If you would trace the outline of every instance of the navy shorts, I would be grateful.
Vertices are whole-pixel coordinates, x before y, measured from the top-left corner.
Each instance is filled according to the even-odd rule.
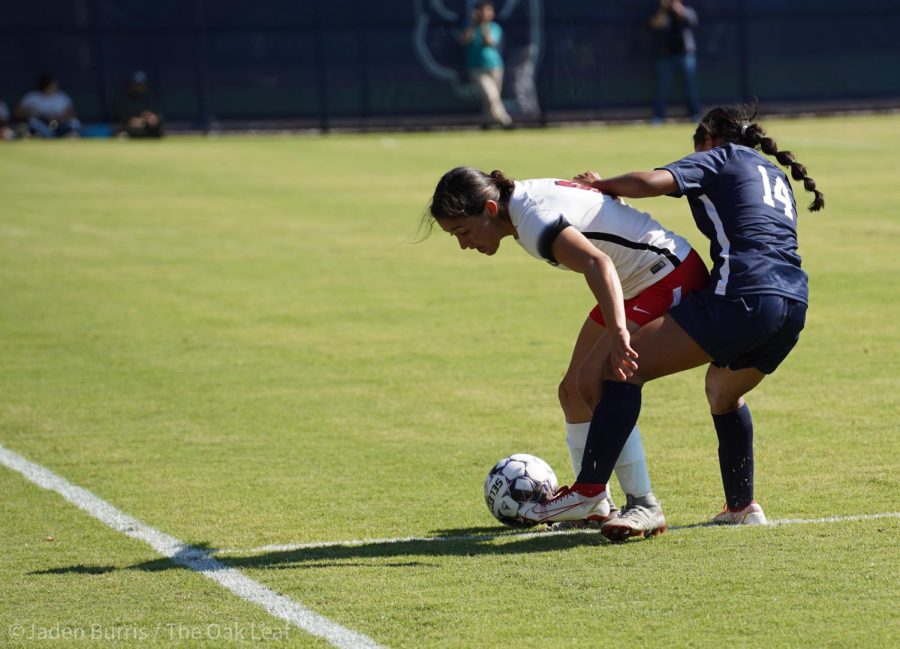
[[[715,365],[736,370],[753,367],[766,374],[772,373],[795,346],[804,326],[807,307],[805,303],[773,294],[734,296],[720,296],[706,290],[692,292],[680,304],[670,308],[669,313],[694,341],[711,356]]]

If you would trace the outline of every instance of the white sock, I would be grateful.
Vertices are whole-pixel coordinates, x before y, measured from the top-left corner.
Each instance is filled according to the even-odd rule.
[[[639,429],[636,425],[628,438],[615,466],[615,472],[623,491],[627,494],[638,497],[646,495],[652,491],[645,454]],[[587,438],[590,422],[580,422],[574,423],[566,422],[567,435],[566,440],[569,451],[572,468],[576,478],[581,469],[581,464]]]
[[[566,440],[569,451],[572,468],[576,479],[581,469],[582,458],[585,450],[590,421],[575,423],[566,422],[567,435]]]
[[[635,426],[628,438],[624,447],[619,456],[614,469],[623,491],[628,495],[639,497],[649,494],[652,490],[645,454],[639,429]]]

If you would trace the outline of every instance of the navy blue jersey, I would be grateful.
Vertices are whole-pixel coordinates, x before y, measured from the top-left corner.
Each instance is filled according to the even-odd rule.
[[[687,196],[696,225],[710,241],[710,254],[713,264],[711,275],[712,289],[719,295],[777,294],[806,303],[808,299],[807,275],[801,268],[801,259],[797,252],[796,205],[788,178],[782,170],[754,149],[731,143],[703,152],[696,153],[660,168],[671,171],[678,185],[678,190],[671,195],[676,197]]]

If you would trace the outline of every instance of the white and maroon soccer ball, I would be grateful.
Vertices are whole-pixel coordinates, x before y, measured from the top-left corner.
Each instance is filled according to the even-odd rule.
[[[484,483],[484,495],[487,506],[493,516],[502,523],[510,527],[527,527],[535,524],[518,518],[517,513],[520,505],[527,502],[542,502],[552,497],[558,489],[557,479],[552,469],[544,460],[529,454],[515,454],[500,460],[489,472]]]

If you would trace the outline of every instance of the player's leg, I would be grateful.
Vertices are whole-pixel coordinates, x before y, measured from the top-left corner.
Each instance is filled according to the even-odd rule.
[[[623,432],[639,416],[641,401],[641,388],[643,381],[697,366],[709,361],[709,357],[680,327],[674,320],[664,315],[649,323],[632,335],[632,346],[638,353],[639,373],[634,376],[639,383],[629,384],[609,379],[603,382],[604,398],[596,407],[588,435],[599,436],[586,444],[585,461],[577,482],[592,480],[603,482],[608,480],[609,462],[603,460],[606,453],[612,454],[621,442]],[[614,541],[623,541],[629,538],[645,538],[664,533],[667,527],[660,503],[653,493],[649,492],[642,497],[626,498],[626,503],[620,517],[602,526],[603,535]],[[619,475],[621,451],[614,470]],[[630,443],[629,439],[623,448],[627,448]]]
[[[637,298],[626,300],[626,317],[638,324],[645,325],[667,312],[669,308],[680,303],[683,298],[707,285],[710,273],[696,251],[692,251],[670,274],[642,292]],[[667,527],[661,504],[650,490],[649,477],[645,488],[628,491],[625,506],[618,517],[603,525],[602,532],[609,539],[619,541],[634,537],[643,538],[663,533]],[[629,472],[640,465],[627,463],[628,451],[635,436],[633,432],[619,457],[614,470],[621,484],[629,480]],[[641,455],[642,473],[647,474],[645,458]],[[598,376],[595,384],[599,385],[602,377]]]
[[[598,356],[606,356],[609,352],[609,339],[606,333],[606,328],[592,317],[588,317],[582,326],[575,343],[566,373],[559,385],[559,402],[566,419],[566,440],[573,473],[577,476],[581,466],[581,460],[591,420],[592,410],[584,401],[578,391],[576,380],[586,359]],[[594,524],[602,523],[618,514],[618,509],[609,497],[590,518]],[[629,439],[629,444],[633,447],[637,444],[637,450],[629,449],[628,453],[622,452],[626,459],[635,454],[639,457],[646,473],[646,462],[639,432],[635,426],[635,433]],[[619,480],[626,495],[635,482],[641,485],[650,483],[649,475],[641,476],[636,466],[629,473],[631,482]],[[651,489],[647,485],[646,492]]]
[[[641,404],[641,388],[646,381],[709,363],[712,359],[681,327],[669,312],[635,332],[631,339],[631,346],[638,354],[638,368],[628,382],[623,382],[607,377],[603,382],[603,397],[595,409],[589,433],[587,445],[578,482],[597,483],[607,482],[614,463],[613,458],[617,458],[639,416]],[[592,436],[597,443],[592,443]]]
[[[628,383],[608,378],[602,381],[602,396],[593,413],[581,466],[575,485],[547,503],[530,505],[520,510],[520,516],[528,520],[539,522],[581,519],[608,496],[607,484],[617,461],[639,417],[642,385],[647,380],[709,363],[711,358],[680,326],[668,313],[644,326],[632,335],[631,344],[638,353],[639,368]]]
[[[720,326],[718,336],[709,335],[719,367],[711,367],[706,376],[706,392],[719,442],[720,467],[726,498],[726,507],[713,521],[720,523],[762,524],[766,522],[762,509],[754,500],[753,424],[750,411],[742,397],[761,382],[765,375],[774,371],[796,345],[805,322],[806,304],[772,295],[742,296],[737,304],[733,299],[711,306],[711,313],[722,312],[717,322],[728,322],[730,326],[724,329]]]
[[[588,316],[583,324],[575,343],[569,365],[559,387],[559,401],[565,417],[566,441],[574,474],[577,475],[580,468],[592,412],[579,393],[577,387],[577,380],[579,369],[587,359],[593,355],[608,355],[608,338],[606,328]],[[618,509],[609,497],[606,502],[601,504],[596,512],[591,515],[593,524],[599,525],[618,513]],[[572,521],[578,523],[583,527],[586,521]]]
[[[537,522],[579,519],[608,495],[607,485],[615,464],[639,416],[641,405],[641,389],[644,381],[709,363],[712,359],[681,327],[668,312],[632,334],[631,345],[638,353],[638,370],[628,382],[607,379],[603,381],[602,397],[594,411],[578,478],[572,488],[546,503],[530,505],[520,510],[520,517]]]
[[[582,330],[590,332],[599,330],[603,333],[591,347],[577,343],[567,376],[571,376],[575,368],[576,378],[575,382],[580,408],[578,421],[574,422],[567,416],[567,438],[573,469],[576,477],[580,469],[593,410],[600,398],[603,368],[609,353],[609,339],[603,326],[595,320],[603,318],[596,309],[587,319]],[[638,426],[635,425],[615,465],[615,472],[624,493],[635,498],[647,496],[652,491],[645,452]],[[632,332],[640,328],[638,323],[628,320],[627,325]]]
[[[721,513],[712,519],[719,524],[766,524],[766,519],[761,507],[754,499],[754,477],[753,426],[750,411],[743,396],[761,382],[766,375],[755,368],[733,370],[710,365],[706,377],[706,393],[719,442],[718,453],[726,504]]]
[[[594,405],[599,399],[598,387],[601,383],[604,363],[609,352],[608,338],[605,327],[596,320],[601,318],[592,312],[583,325],[575,344],[569,366],[559,388],[560,403],[566,417],[567,445],[573,470],[576,477],[580,469]],[[639,430],[636,424],[622,451],[614,469],[627,501],[635,507],[646,507],[655,522],[654,530],[666,527],[661,507],[653,494],[643,445]],[[603,505],[591,515],[591,520],[597,524],[615,518],[618,511],[611,498],[607,498],[608,513]],[[587,399],[578,391],[581,385],[590,387],[591,394]],[[637,330],[638,324],[629,321],[630,330]]]
[[[591,408],[583,400],[578,390],[577,381],[579,368],[590,353],[606,335],[606,329],[588,316],[583,324],[576,340],[568,367],[558,389],[559,399],[567,424],[589,421],[592,413]],[[578,462],[580,466],[580,457]]]

